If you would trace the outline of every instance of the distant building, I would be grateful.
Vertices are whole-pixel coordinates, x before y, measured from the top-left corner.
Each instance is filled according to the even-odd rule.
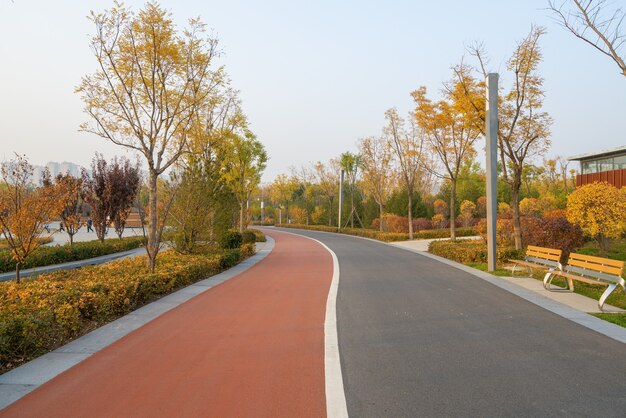
[[[33,170],[32,182],[37,185],[41,184],[41,181],[43,173],[46,168],[49,170],[51,177],[55,177],[59,174],[69,174],[75,177],[81,177],[81,166],[70,162],[64,162],[60,163],[54,162],[48,162],[46,166],[42,166],[34,165]]]
[[[626,186],[626,146],[622,146],[593,153],[581,154],[567,158],[571,161],[580,161],[580,173],[576,177],[576,183],[577,187],[594,182],[600,182],[605,181],[619,188]]]

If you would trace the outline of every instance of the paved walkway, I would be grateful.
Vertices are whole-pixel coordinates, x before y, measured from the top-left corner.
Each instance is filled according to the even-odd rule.
[[[52,272],[54,271],[61,270],[74,269],[90,265],[94,265],[101,264],[118,259],[140,256],[146,254],[146,251],[144,247],[134,249],[88,259],[69,262],[46,266],[37,267],[20,271],[20,277],[27,277],[33,275]],[[0,273],[0,282],[4,281],[13,280],[15,277],[15,272]]]
[[[316,417],[325,415],[324,328],[327,296],[333,273],[333,263],[330,253],[320,244],[306,238],[275,232],[276,246],[266,259],[237,276],[177,306],[46,383],[0,412],[1,417],[26,416],[32,417],[163,416],[281,416]]]

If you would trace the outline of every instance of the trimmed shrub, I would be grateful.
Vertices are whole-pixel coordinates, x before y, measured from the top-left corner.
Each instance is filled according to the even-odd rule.
[[[261,231],[257,229],[251,228],[249,228],[248,231],[253,232],[255,235],[255,242],[266,242],[266,238],[265,234]]]
[[[72,246],[68,245],[39,247],[30,255],[22,269],[25,269],[87,259],[129,250],[139,248],[143,242],[143,237],[126,237],[121,240],[117,239],[111,239],[101,242],[97,240],[84,242],[76,242]],[[9,250],[2,250],[0,253],[0,272],[9,272],[15,270],[15,263]]]
[[[248,243],[252,243],[256,242],[256,235],[253,231],[247,230],[245,230],[242,234],[242,243],[244,244]]]
[[[234,249],[238,248],[242,245],[243,239],[242,234],[237,231],[229,231],[224,232],[220,237],[219,242],[220,247],[224,249]]]
[[[338,232],[349,235],[359,236],[387,242],[409,240],[409,233],[404,233],[380,232],[376,230],[369,229],[349,228],[343,228],[339,231],[334,227],[315,225],[303,225],[292,224],[281,226],[284,227],[308,230],[312,230],[337,233]],[[414,233],[414,239],[426,239],[445,238],[450,236],[449,229],[439,229],[437,230],[430,230],[418,231]],[[459,237],[476,235],[476,231],[471,227],[457,229],[457,236]]]
[[[481,240],[474,241],[434,241],[430,243],[429,252],[460,263],[487,263],[487,245]],[[509,259],[516,259],[523,256],[524,250],[517,250],[513,247],[497,247],[497,261],[504,262]]]
[[[0,373],[53,349],[105,323],[130,312],[155,298],[217,273],[225,268],[230,267],[254,252],[254,244],[250,243],[239,249],[209,253],[186,255],[166,250],[157,258],[157,269],[153,274],[149,271],[145,256],[118,260],[104,265],[84,267],[80,269],[59,271],[40,275],[35,279],[26,279],[22,283],[0,282]]]

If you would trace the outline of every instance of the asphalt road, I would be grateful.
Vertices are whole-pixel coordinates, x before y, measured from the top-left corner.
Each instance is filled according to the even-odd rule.
[[[333,250],[339,258],[340,274],[337,310],[340,355],[349,415],[353,417],[432,417],[472,416],[487,417],[611,416],[622,417],[626,414],[626,349],[625,345],[558,316],[467,273],[423,256],[380,243],[342,235],[290,230],[320,240]]]

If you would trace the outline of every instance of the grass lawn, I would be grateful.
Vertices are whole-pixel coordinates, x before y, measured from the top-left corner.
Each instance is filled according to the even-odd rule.
[[[609,322],[619,325],[623,327],[626,327],[626,313],[594,313],[596,314],[592,314],[592,315]]]

